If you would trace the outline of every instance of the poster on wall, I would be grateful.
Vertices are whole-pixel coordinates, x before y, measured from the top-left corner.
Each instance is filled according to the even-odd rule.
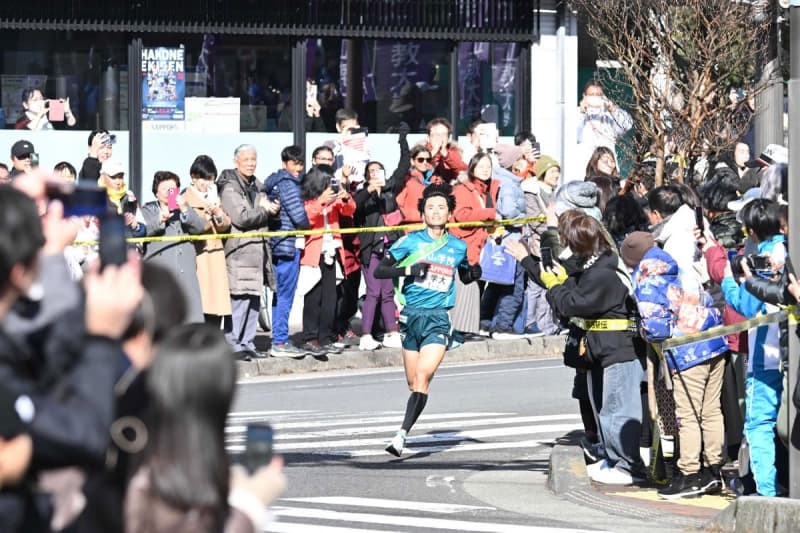
[[[15,124],[17,120],[23,113],[22,100],[22,94],[25,89],[30,88],[39,88],[44,95],[45,86],[47,79],[47,75],[3,75],[0,78],[0,84],[2,88],[2,112],[5,124]]]
[[[157,48],[143,48],[141,69],[142,75],[142,121],[185,121],[185,49],[183,45],[176,48],[157,47]]]

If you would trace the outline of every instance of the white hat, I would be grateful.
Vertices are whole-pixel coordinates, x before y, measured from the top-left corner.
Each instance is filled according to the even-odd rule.
[[[776,144],[769,144],[756,159],[757,162],[764,166],[768,166],[774,164],[788,164],[788,150],[786,147]]]
[[[122,174],[126,173],[126,169],[122,163],[116,160],[106,160],[102,165],[101,169],[101,173],[110,176],[114,176],[118,174]]]
[[[741,211],[746,205],[755,200],[761,198],[761,189],[757,186],[746,191],[742,197],[737,200],[729,202],[727,205],[728,209],[737,213],[737,220],[741,223],[740,215]]]

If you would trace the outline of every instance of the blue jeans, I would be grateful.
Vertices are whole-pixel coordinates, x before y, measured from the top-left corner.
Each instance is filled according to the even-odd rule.
[[[493,330],[508,332],[515,331],[515,324],[522,311],[525,291],[525,271],[518,262],[515,267],[514,285],[503,285],[488,283],[481,303],[483,308],[482,317],[491,321]]]
[[[763,496],[777,496],[777,471],[775,465],[775,428],[783,384],[781,370],[758,370],[748,374],[746,380],[746,403],[745,432],[750,450],[750,462],[758,493]]]
[[[289,342],[289,319],[299,277],[300,265],[299,266],[300,254],[296,252],[293,259],[279,257],[275,259],[276,292],[273,298],[272,315],[272,343],[277,344],[283,344]]]
[[[609,464],[629,473],[641,475],[646,471],[640,455],[639,444],[642,420],[642,401],[640,393],[640,386],[644,373],[641,362],[637,360],[613,364],[603,369],[602,392],[602,405],[599,410],[598,421],[602,445]],[[594,394],[591,377],[589,381],[590,394]]]

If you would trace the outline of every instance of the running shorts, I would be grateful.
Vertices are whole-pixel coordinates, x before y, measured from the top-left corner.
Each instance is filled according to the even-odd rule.
[[[405,307],[399,315],[399,331],[401,336],[403,348],[410,351],[418,351],[427,344],[439,344],[447,347],[450,342],[452,331],[449,315],[447,310],[443,308],[431,309],[422,309]]]

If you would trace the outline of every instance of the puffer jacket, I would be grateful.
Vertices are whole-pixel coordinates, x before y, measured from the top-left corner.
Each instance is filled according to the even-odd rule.
[[[300,180],[285,169],[281,169],[266,180],[264,188],[265,192],[271,201],[278,199],[281,206],[279,217],[271,219],[269,226],[271,231],[281,231],[304,230],[310,227],[309,221],[305,210],[300,188]],[[270,238],[273,256],[285,259],[293,259],[298,250],[295,245],[296,237],[292,236]]]
[[[533,178],[529,178],[522,181],[521,188],[526,206],[525,217],[531,217],[546,216],[547,209],[547,205],[554,201],[554,191],[543,182]],[[546,221],[534,222],[526,224],[525,231],[527,238],[527,242],[531,251],[536,255],[540,255],[541,237],[547,229]]]
[[[586,262],[582,269],[572,272],[564,283],[553,287],[546,292],[547,300],[558,316],[565,318],[599,319],[603,318],[620,319],[632,319],[637,315],[636,304],[627,285],[621,277],[628,274],[620,271],[618,255],[608,252],[593,260]],[[604,368],[613,364],[631,361],[645,355],[645,345],[636,331],[587,331],[585,335],[586,351],[585,357],[591,363],[598,363]],[[577,328],[570,327],[570,336],[577,334]],[[523,262],[523,266],[530,262],[527,258]]]
[[[722,324],[721,313],[714,306],[710,295],[701,287],[695,291],[683,285],[678,263],[665,251],[656,246],[647,251],[633,274],[633,283],[641,321],[641,328],[648,342],[660,342],[670,338],[681,337],[704,331]],[[728,348],[726,338],[716,338],[671,349],[664,353],[665,358],[670,369],[680,371],[690,368],[725,353]]]
[[[217,180],[222,208],[231,218],[231,233],[239,233],[268,230],[269,212],[259,205],[260,200],[266,198],[261,182],[254,177],[249,183],[235,170],[229,169],[222,172]],[[265,237],[256,238],[236,238],[226,239],[224,243],[230,292],[235,295],[261,295],[265,284],[265,274],[271,278],[271,263],[269,243]],[[250,186],[255,190],[255,201],[251,202],[248,192]],[[275,286],[273,281],[269,286]]]
[[[705,259],[696,243],[694,236],[695,220],[695,214],[692,208],[684,204],[672,215],[652,228],[652,232],[656,241],[671,258],[677,263],[683,289],[693,292],[698,292],[709,279]]]
[[[737,250],[743,246],[745,236],[742,228],[742,224],[736,219],[736,213],[732,212],[726,212],[717,216],[709,221],[709,228],[711,232],[724,248],[728,250]]]

